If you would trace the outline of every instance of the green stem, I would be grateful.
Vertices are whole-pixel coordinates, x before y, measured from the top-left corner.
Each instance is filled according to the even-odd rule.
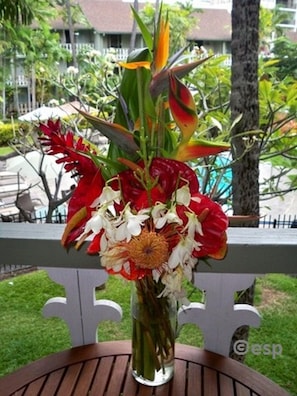
[[[144,161],[146,165],[146,163],[148,159],[147,150],[147,134],[145,118],[144,100],[143,93],[143,89],[142,72],[141,68],[137,68],[136,70],[137,82],[138,104],[139,109],[140,129],[140,150]]]
[[[158,298],[163,286],[154,282],[152,278],[148,277],[143,279],[136,281],[136,289],[135,302],[139,306],[133,313],[133,368],[137,374],[149,380],[154,381],[155,372],[160,370],[165,371],[165,366],[168,361],[172,357],[174,349],[175,331],[170,320],[171,308],[167,298],[162,297]]]

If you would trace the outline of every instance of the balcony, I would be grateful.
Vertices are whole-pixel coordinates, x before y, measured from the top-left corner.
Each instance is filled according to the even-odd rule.
[[[194,277],[194,284],[201,289],[206,290],[208,301],[213,301],[207,308],[216,330],[212,334],[205,332],[205,342],[210,349],[223,354],[227,354],[229,338],[223,339],[220,323],[227,311],[233,312],[234,304],[233,296],[235,291],[247,289],[258,274],[274,273],[297,274],[297,229],[228,228],[228,256],[222,261],[209,260],[209,265],[201,262]],[[79,345],[96,341],[95,330],[88,331],[83,327],[91,325],[86,323],[81,323],[81,317],[89,318],[94,314],[99,321],[91,319],[92,325],[96,328],[100,320],[94,300],[94,288],[106,281],[107,275],[104,269],[100,268],[99,258],[95,256],[87,256],[84,250],[78,252],[73,249],[68,252],[61,247],[59,242],[64,226],[59,224],[0,223],[1,230],[0,237],[0,243],[1,257],[0,266],[9,265],[36,265],[47,270],[52,279],[64,285],[66,290],[71,290],[72,300],[74,295],[80,301],[78,305],[67,299],[71,321],[70,327],[73,345]],[[250,325],[256,325],[259,319],[253,307],[247,306],[242,313],[244,317],[236,319],[234,323],[230,319],[230,326],[238,327],[238,321]],[[201,308],[194,308],[191,312],[181,316],[181,320],[198,322],[202,320],[197,313]],[[59,306],[54,304],[51,308],[46,308],[51,315],[59,316]],[[113,307],[110,312],[113,317],[118,317],[120,309]],[[63,318],[67,321],[67,308]],[[216,314],[210,311],[216,309]]]
[[[193,281],[198,288],[204,290],[206,296],[205,303],[191,303],[190,307],[185,307],[179,311],[179,324],[193,323],[201,328],[204,338],[204,348],[222,355],[229,355],[230,340],[235,329],[244,324],[255,327],[260,325],[260,316],[256,308],[247,304],[234,304],[234,293],[239,290],[243,290],[252,284],[256,275],[270,273],[280,273],[293,274],[297,273],[297,229],[228,228],[228,256],[222,261],[209,261],[210,266],[203,263],[199,265]],[[103,320],[112,320],[119,321],[121,317],[121,307],[112,301],[95,299],[95,287],[105,284],[107,277],[105,270],[101,268],[98,257],[86,256],[84,249],[80,252],[72,250],[68,252],[61,247],[59,241],[65,225],[54,224],[0,223],[0,241],[1,257],[0,266],[17,264],[28,265],[37,265],[46,270],[52,279],[65,287],[66,298],[56,297],[47,301],[43,308],[43,314],[48,317],[55,316],[63,318],[69,327],[73,347],[97,342],[97,326]]]

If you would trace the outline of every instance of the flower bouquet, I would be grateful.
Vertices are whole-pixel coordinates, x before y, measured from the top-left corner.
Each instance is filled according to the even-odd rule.
[[[63,154],[56,162],[64,163],[66,171],[73,171],[80,177],[69,203],[68,217],[61,244],[66,247],[74,242],[78,250],[87,238],[91,240],[88,246],[88,254],[99,254],[101,266],[109,273],[133,281],[132,312],[133,319],[132,366],[135,378],[147,384],[157,384],[168,381],[172,377],[177,304],[188,304],[182,285],[184,279],[192,280],[192,272],[200,258],[223,258],[226,252],[226,229],[229,221],[219,205],[200,193],[197,175],[186,162],[202,156],[214,155],[229,148],[227,144],[195,139],[198,120],[195,104],[190,90],[180,79],[204,61],[200,59],[191,63],[178,65],[177,61],[179,54],[169,59],[169,20],[160,7],[153,37],[137,13],[132,9],[147,47],[132,52],[126,63],[119,63],[124,72],[118,91],[115,119],[110,122],[81,111],[85,118],[110,140],[108,152],[105,156],[95,147],[69,130],[64,132],[59,121],[49,120],[47,124],[41,124],[40,129],[43,133],[41,139],[49,154]]]

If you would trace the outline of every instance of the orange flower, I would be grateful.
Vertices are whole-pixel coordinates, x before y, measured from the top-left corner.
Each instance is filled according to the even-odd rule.
[[[159,30],[157,33],[157,37],[155,41],[154,55],[154,59],[153,64],[154,74],[157,73],[163,69],[166,65],[168,60],[169,54],[169,22],[167,17],[165,22],[162,18],[159,25]]]

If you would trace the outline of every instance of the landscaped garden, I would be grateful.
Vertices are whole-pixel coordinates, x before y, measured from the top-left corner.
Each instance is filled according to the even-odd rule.
[[[19,367],[47,355],[71,347],[69,332],[65,322],[58,318],[43,318],[42,313],[42,307],[50,297],[63,296],[64,289],[50,280],[45,271],[35,271],[30,273],[9,278],[0,282],[0,323],[1,339],[0,360],[0,376],[13,371]],[[295,369],[297,354],[297,278],[291,276],[271,274],[257,280],[255,300],[255,304],[262,316],[262,321],[259,329],[250,328],[249,351],[246,355],[245,363],[273,380],[286,389],[293,395],[297,395],[297,383]],[[130,306],[130,284],[112,277],[107,282],[104,289],[97,291],[97,299],[110,299],[120,304],[123,310],[123,318],[121,323],[102,322],[99,328],[98,337],[100,341],[129,339],[131,335]],[[186,325],[179,333],[177,341],[183,343],[198,346],[204,346],[200,331],[193,325]],[[201,299],[201,294],[196,291],[191,294],[191,299],[196,301]]]

